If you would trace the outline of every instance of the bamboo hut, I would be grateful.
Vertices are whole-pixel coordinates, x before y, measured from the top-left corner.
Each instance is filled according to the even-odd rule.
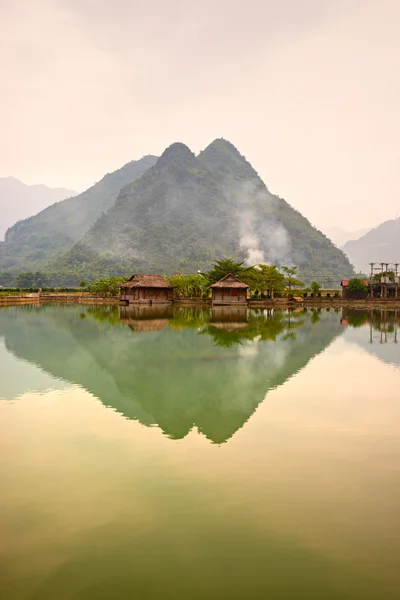
[[[173,287],[167,283],[161,275],[149,274],[133,274],[131,278],[120,286],[120,300],[126,304],[169,304],[173,302]]]
[[[241,281],[234,275],[228,274],[214,284],[210,286],[212,293],[212,302],[213,306],[220,305],[247,305],[247,291],[251,287]]]

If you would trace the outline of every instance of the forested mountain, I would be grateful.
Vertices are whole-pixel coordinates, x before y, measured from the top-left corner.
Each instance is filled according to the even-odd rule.
[[[84,192],[76,196],[51,205],[34,216],[17,223],[8,229],[5,243],[0,244],[0,269],[10,269],[14,272],[30,269],[43,269],[59,253],[68,249],[87,232],[103,212],[107,211],[114,202],[121,188],[132,181],[140,177],[149,168],[155,164],[157,157],[153,156],[146,156],[137,161],[132,161],[116,171],[105,175],[100,181]]]
[[[53,203],[77,195],[74,191],[62,188],[51,188],[41,184],[31,185],[27,185],[13,177],[7,177],[5,178],[0,178],[0,240],[2,240],[7,229],[19,220],[24,219],[42,210]]]
[[[82,277],[109,272],[127,274],[131,272],[192,272],[208,268],[213,260],[227,256],[253,263],[298,264],[300,275],[306,280],[318,278],[326,285],[336,285],[341,278],[351,276],[353,270],[345,255],[284,200],[271,194],[252,167],[233,145],[221,138],[212,142],[197,158],[185,144],[176,143],[167,148],[154,166],[140,178],[122,189],[115,203],[62,259],[54,264],[54,269],[79,273]]]
[[[369,263],[374,262],[380,262],[389,263],[400,262],[400,218],[396,219],[390,220],[383,223],[369,232],[358,240],[348,242],[343,246],[343,250],[357,270],[368,274],[370,270]]]

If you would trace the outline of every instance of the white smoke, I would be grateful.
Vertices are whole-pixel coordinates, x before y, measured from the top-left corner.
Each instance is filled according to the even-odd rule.
[[[264,263],[264,253],[260,248],[260,242],[258,237],[255,232],[253,221],[253,214],[250,210],[239,212],[239,247],[246,252],[246,257],[245,261],[246,265],[251,265]]]
[[[245,264],[254,265],[263,263],[281,265],[291,261],[291,247],[289,234],[283,224],[274,217],[274,210],[277,205],[277,199],[269,193],[267,189],[254,182],[244,182],[231,187],[224,192],[229,195],[230,201],[234,200],[239,232],[239,248],[246,252]],[[258,218],[260,214],[264,215],[263,219]],[[257,211],[254,207],[260,207]]]

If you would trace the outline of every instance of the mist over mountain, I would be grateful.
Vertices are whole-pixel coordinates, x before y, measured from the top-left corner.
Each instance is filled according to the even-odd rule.
[[[348,242],[343,246],[343,250],[357,270],[368,274],[370,270],[369,262],[378,262],[391,263],[400,262],[400,218],[392,220],[387,220],[357,240]]]
[[[209,268],[213,260],[227,255],[251,264],[259,263],[294,264],[299,266],[301,276],[308,280],[317,276],[325,282],[337,283],[340,278],[354,273],[350,263],[341,251],[284,200],[271,194],[252,166],[229,141],[217,139],[196,157],[186,145],[176,142],[166,149],[155,165],[140,178],[122,189],[115,203],[62,259],[54,264],[54,268],[73,272],[79,269],[85,278],[89,273],[142,271],[168,273],[179,271],[192,272]]]
[[[13,177],[7,177],[5,178],[0,178],[0,240],[3,240],[6,230],[19,220],[24,219],[33,215],[42,210],[53,203],[76,195],[76,192],[63,188],[50,188],[43,184],[27,185]]]
[[[74,197],[52,204],[34,216],[17,223],[7,230],[4,244],[0,244],[0,269],[10,269],[14,272],[30,269],[43,269],[58,254],[68,249],[87,232],[103,212],[107,211],[114,202],[121,188],[142,175],[148,168],[155,164],[157,157],[153,156],[145,156],[139,160],[130,162],[114,172],[107,174],[97,183],[82,193]]]

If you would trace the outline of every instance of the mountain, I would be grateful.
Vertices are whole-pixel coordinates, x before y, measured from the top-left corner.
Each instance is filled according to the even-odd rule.
[[[367,228],[351,231],[336,227],[332,228],[326,228],[324,231],[327,236],[331,239],[336,246],[340,248],[349,241],[353,240],[357,240],[367,233],[371,229]]]
[[[389,263],[400,262],[400,218],[396,219],[387,221],[370,231],[358,240],[347,242],[342,249],[348,257],[357,270],[366,273],[370,272],[369,262],[380,262]]]
[[[77,195],[74,191],[62,188],[50,188],[42,184],[32,185],[27,185],[12,176],[5,178],[0,178],[0,240],[3,239],[5,233],[8,228],[12,226],[15,222],[35,214],[53,203]]]
[[[132,272],[192,272],[209,268],[213,260],[228,256],[246,261],[250,264],[265,262],[281,264],[293,263],[299,266],[300,275],[306,280],[317,278],[325,285],[337,285],[341,278],[353,275],[352,267],[342,252],[304,217],[284,200],[271,194],[252,166],[229,141],[217,139],[196,157],[183,143],[173,143],[142,177],[122,189],[115,203],[62,259],[55,262],[52,269],[79,273],[83,277],[110,272],[125,274]]]
[[[136,161],[132,161],[116,171],[105,175],[100,181],[84,192],[76,196],[51,205],[46,208],[36,215],[15,224],[7,230],[4,243],[0,243],[0,269],[11,269],[15,272],[30,269],[43,269],[54,256],[68,249],[87,232],[103,212],[107,211],[114,202],[121,188],[132,181],[142,176],[145,171],[155,164],[157,157],[148,155]]]

